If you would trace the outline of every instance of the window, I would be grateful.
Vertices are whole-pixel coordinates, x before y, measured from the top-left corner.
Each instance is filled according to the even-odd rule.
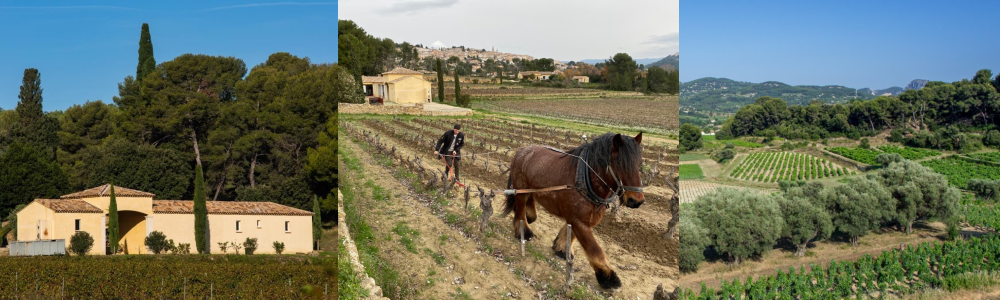
[[[257,220],[257,228],[261,228],[262,227],[261,224],[261,220]]]
[[[288,232],[289,232],[289,227],[290,221],[286,221],[285,224],[285,231]]]
[[[80,231],[81,225],[81,221],[80,219],[76,219],[75,222],[75,231]]]
[[[236,231],[239,232],[241,231],[240,224],[241,226],[241,221],[237,220],[236,223]]]

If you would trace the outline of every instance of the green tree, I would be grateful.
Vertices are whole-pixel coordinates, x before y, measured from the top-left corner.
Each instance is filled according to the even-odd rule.
[[[119,217],[116,196],[114,188],[114,182],[112,181],[110,185],[110,202],[108,210],[109,217],[107,226],[110,246],[111,253],[114,254],[118,253],[120,227],[119,224]]]
[[[638,66],[634,60],[627,53],[619,53],[604,62],[607,70],[610,90],[629,91],[633,90],[635,78],[637,74]]]
[[[944,176],[916,162],[904,159],[898,154],[881,154],[876,158],[882,161],[891,161],[873,175],[889,192],[896,201],[895,214],[895,221],[904,226],[907,234],[912,233],[912,224],[919,219],[938,218],[942,220],[947,220],[957,214],[961,194],[957,189],[950,185]],[[897,159],[889,159],[884,156],[895,156]]]
[[[50,159],[55,159],[56,151],[59,141],[57,134],[58,128],[58,121],[43,112],[43,103],[40,73],[36,68],[25,69],[18,97],[19,101],[14,111],[16,112],[13,126],[10,130],[10,134],[13,141],[21,143],[43,152]]]
[[[196,170],[193,201],[195,237],[197,251],[202,254],[206,254],[209,253],[209,246],[207,242],[208,229],[207,224],[208,220],[207,215],[206,199],[204,178],[201,169],[201,165],[195,165]]]
[[[698,264],[705,259],[704,254],[705,248],[710,245],[711,241],[708,236],[710,232],[709,229],[705,228],[694,213],[688,213],[689,209],[681,209],[681,215],[679,223],[680,239],[679,267],[681,271],[687,273],[696,272]]]
[[[337,128],[337,116],[333,115],[326,125],[326,130],[320,133],[318,141],[319,145],[315,148],[308,149],[307,157],[308,161],[305,167],[309,175],[309,183],[311,188],[315,195],[320,195],[324,198],[320,202],[320,211],[316,213],[324,220],[333,220],[336,213],[336,203],[333,202],[336,198],[336,190],[338,186],[338,170],[337,153],[338,149]]]
[[[69,192],[69,185],[68,178],[58,164],[39,151],[16,142],[0,157],[0,200],[0,216],[7,216],[13,209],[19,205],[27,204],[38,198],[45,198],[52,199]]]
[[[461,89],[459,76],[457,72],[454,73],[455,94],[456,104],[458,104],[461,97]]]
[[[160,231],[153,231],[145,238],[144,243],[154,254],[159,254],[170,250],[172,242],[168,242],[165,235]]]
[[[444,102],[445,98],[444,99],[445,94],[444,89],[444,76],[445,70],[444,70],[442,61],[439,57],[435,60],[436,64],[437,79],[438,91],[438,98],[439,102]]]
[[[820,196],[821,201],[830,215],[836,230],[847,235],[854,246],[858,245],[858,238],[867,234],[870,230],[878,228],[884,223],[892,220],[895,216],[896,201],[887,189],[873,179],[867,178],[852,179],[847,184],[839,185],[833,188],[823,190]]]
[[[97,186],[113,181],[122,186],[153,193],[162,199],[190,199],[191,184],[193,176],[190,172],[190,155],[185,151],[146,144],[140,144],[115,136],[103,139],[99,144],[85,147],[72,156],[77,161],[65,162],[72,190],[80,190]]]
[[[322,236],[322,225],[320,204],[317,196],[313,196],[313,224],[313,239],[316,250],[320,250],[319,247],[319,242]]]
[[[700,148],[703,146],[701,130],[697,126],[690,124],[685,123],[681,126],[680,131],[680,148],[684,151],[688,151]]]
[[[813,200],[801,197],[792,197],[790,198],[782,198],[781,205],[785,224],[782,236],[788,238],[797,247],[796,256],[804,256],[808,243],[829,238],[833,230],[833,225],[830,215],[825,211],[823,207],[815,205]]]
[[[149,27],[147,23],[142,23],[141,34],[139,43],[138,58],[138,62],[136,74],[136,80],[142,81],[144,77],[155,70],[156,65],[153,53],[153,47],[149,31]]]
[[[859,145],[859,148],[864,149],[870,149],[871,147],[869,140],[866,138],[862,138]]]
[[[700,197],[695,201],[693,207],[698,219],[705,224],[713,224],[709,229],[709,237],[715,250],[737,264],[747,258],[763,254],[773,248],[781,234],[784,227],[781,210],[777,200],[775,196],[747,193],[741,190],[730,188],[719,188]]]

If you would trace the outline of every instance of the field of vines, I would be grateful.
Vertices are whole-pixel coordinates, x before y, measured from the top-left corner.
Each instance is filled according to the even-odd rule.
[[[927,288],[961,288],[967,275],[973,272],[997,270],[1000,266],[1000,236],[991,235],[982,237],[943,243],[925,243],[902,250],[883,251],[878,257],[866,255],[855,261],[833,261],[826,267],[812,265],[808,273],[802,265],[797,271],[793,268],[754,280],[750,278],[742,282],[738,278],[731,282],[724,282],[718,290],[703,287],[698,293],[689,289],[682,292],[682,299],[825,299],[858,298],[879,299],[919,292]]]
[[[769,194],[777,190],[772,190],[744,187],[723,185],[711,182],[699,180],[689,180],[681,183],[680,196],[680,203],[690,203],[695,201],[699,197],[710,192],[722,187],[728,187],[740,189],[754,193]]]
[[[945,158],[935,159],[921,162],[922,165],[929,167],[938,173],[945,175],[951,184],[961,188],[965,188],[969,180],[975,178],[996,180],[1000,178],[1000,166],[983,163],[978,163],[956,156],[950,156]]]
[[[649,132],[665,133],[673,131],[679,128],[678,109],[678,102],[676,97],[661,100],[617,98],[585,99],[553,100],[487,100],[474,103],[475,108],[507,113],[535,116],[559,118],[582,123],[628,128],[643,129]]]
[[[0,284],[0,299],[146,299],[189,298],[252,299],[274,298],[279,299],[331,298],[337,283],[334,277],[334,257],[320,258],[303,257],[218,255],[131,255],[133,256],[77,257],[56,256],[48,257],[3,257],[0,261]]]
[[[856,172],[844,167],[830,162],[825,159],[802,153],[788,152],[760,152],[746,155],[739,166],[730,173],[730,177],[742,180],[770,183],[775,183],[782,180],[810,180],[856,174]]]
[[[883,153],[895,153],[899,154],[904,158],[911,160],[919,160],[919,159],[941,155],[941,153],[933,150],[908,147],[900,147],[888,145],[884,145],[874,149],[851,148],[845,147],[834,147],[826,149],[829,151],[864,164],[873,165],[877,165],[876,156]]]
[[[1000,162],[1000,152],[986,152],[982,153],[977,153],[969,154],[968,156],[974,159],[990,162]]]
[[[374,161],[363,177],[378,171],[393,174],[408,189],[380,191],[378,199],[358,204],[358,210],[368,211],[369,223],[390,222],[387,226],[377,227],[375,235],[386,235],[408,244],[403,251],[391,252],[404,264],[393,267],[402,270],[430,268],[428,285],[413,287],[421,297],[431,297],[443,292],[454,293],[456,288],[475,299],[520,292],[544,295],[552,288],[565,285],[565,270],[550,249],[555,232],[565,229],[564,222],[539,208],[539,218],[529,226],[538,239],[527,242],[527,257],[519,256],[510,224],[511,216],[499,217],[504,199],[502,194],[490,197],[489,192],[505,188],[514,154],[520,148],[530,145],[544,145],[567,150],[582,144],[581,135],[592,137],[604,132],[584,132],[518,122],[503,118],[461,119],[422,117],[411,118],[393,117],[370,119],[341,117],[341,150],[345,142],[362,149],[359,155],[371,155]],[[667,252],[676,251],[676,241],[667,238],[669,229],[676,226],[678,151],[674,146],[643,140],[641,181],[646,185],[645,204],[636,210],[613,205],[594,232],[612,264],[637,268],[618,271],[625,286],[615,296],[647,297],[655,290],[656,282],[670,284],[677,272],[676,261]],[[466,138],[460,170],[464,188],[447,179],[442,161],[431,155],[438,137],[456,123],[462,124]],[[577,250],[575,275],[577,283],[597,286],[592,271],[587,265],[582,250]],[[473,242],[471,250],[458,245],[451,237],[462,237]],[[454,270],[463,270],[463,283],[453,283]],[[512,274],[524,282],[504,282],[498,281]],[[433,274],[446,275],[446,283],[438,284]],[[429,265],[419,263],[429,255],[436,262]],[[421,222],[398,223],[412,217]],[[380,209],[386,201],[401,201]],[[419,205],[396,199],[415,199]],[[438,221],[447,226],[433,226]],[[380,219],[383,214],[395,217]],[[621,132],[631,136],[638,132]],[[473,291],[472,281],[479,288]]]

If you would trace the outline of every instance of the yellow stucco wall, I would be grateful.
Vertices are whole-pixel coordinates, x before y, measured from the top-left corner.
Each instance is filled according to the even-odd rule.
[[[136,211],[148,215],[152,214],[152,197],[125,197],[117,196],[116,201],[117,207],[119,211]],[[90,198],[85,198],[79,199],[89,203],[103,210],[107,215],[110,203],[110,197],[94,197]]]
[[[97,213],[57,213],[36,202],[32,202],[17,214],[18,218],[17,231],[19,240],[52,239],[65,239],[68,249],[72,235],[76,233],[75,226],[75,220],[80,219],[80,230],[88,232],[94,240],[94,244],[89,254],[94,255],[100,255],[104,254],[105,249],[102,243],[105,239],[105,233],[103,221],[103,214]],[[41,221],[41,232],[39,232],[39,221]]]
[[[145,246],[145,237],[147,236],[145,214],[132,211],[119,211],[119,234],[120,238],[118,242],[122,247],[124,254],[144,254],[148,252]]]
[[[411,76],[398,82],[392,83],[389,84],[390,96],[390,101],[398,103],[426,103],[430,94],[431,86],[430,82],[426,81],[421,78]]]
[[[256,254],[274,254],[273,242],[278,241],[285,243],[284,253],[303,253],[312,251],[312,239],[311,216],[282,216],[260,215],[221,215],[209,214],[209,227],[210,237],[208,242],[211,248],[211,253],[218,254],[223,252],[217,243],[227,241],[231,243],[236,242],[241,245],[248,237],[257,239],[258,246]],[[190,243],[192,252],[196,251],[194,244],[194,214],[155,214],[152,219],[152,228],[164,233],[168,239],[173,239],[175,244]],[[241,221],[240,232],[236,231],[236,220]],[[284,225],[286,221],[290,222],[289,231],[284,231]],[[261,223],[261,228],[256,227],[259,219]],[[233,249],[229,249],[227,253],[233,253]]]

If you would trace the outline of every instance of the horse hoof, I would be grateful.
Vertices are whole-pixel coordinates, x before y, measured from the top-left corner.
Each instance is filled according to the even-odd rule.
[[[533,239],[534,238],[534,234],[533,233],[530,229],[526,228],[524,230],[524,238],[522,238],[526,241],[529,241]],[[518,232],[515,232],[514,236],[516,240],[521,240],[521,237]]]
[[[526,216],[526,218],[528,223],[531,224],[535,222],[537,218],[537,215],[530,215],[530,214]]]
[[[621,283],[620,279],[614,271],[610,271],[606,274],[598,270],[595,274],[597,280],[602,289],[608,290],[612,290],[620,288],[622,284]]]

